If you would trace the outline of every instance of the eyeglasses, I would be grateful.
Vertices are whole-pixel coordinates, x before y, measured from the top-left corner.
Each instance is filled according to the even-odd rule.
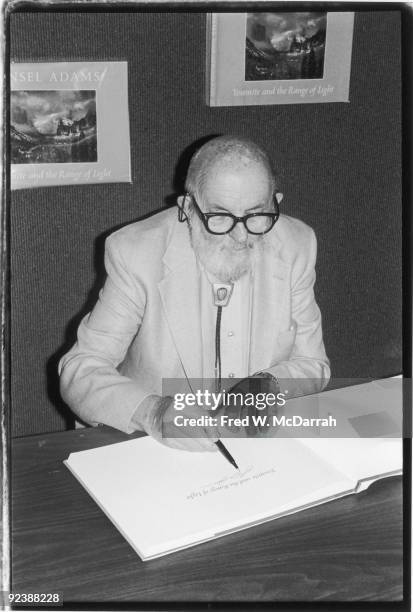
[[[200,208],[193,194],[187,193],[186,196],[191,198],[197,212],[203,222],[206,229],[209,233],[217,235],[227,234],[232,231],[238,222],[242,222],[247,231],[251,234],[260,235],[267,233],[273,228],[279,217],[279,207],[275,192],[273,197],[273,201],[275,212],[255,213],[248,214],[242,217],[238,217],[229,213],[204,213]]]

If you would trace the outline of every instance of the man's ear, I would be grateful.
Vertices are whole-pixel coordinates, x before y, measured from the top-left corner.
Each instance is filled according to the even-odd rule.
[[[282,204],[281,203],[283,199],[283,193],[279,192],[276,192],[276,199],[278,204]]]

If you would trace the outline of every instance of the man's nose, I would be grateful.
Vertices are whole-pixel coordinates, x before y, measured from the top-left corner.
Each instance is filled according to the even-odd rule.
[[[231,237],[237,242],[242,243],[246,242],[248,238],[248,233],[243,223],[242,222],[238,222],[230,233]]]

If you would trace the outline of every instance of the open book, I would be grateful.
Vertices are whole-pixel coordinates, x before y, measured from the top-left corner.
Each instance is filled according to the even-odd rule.
[[[239,472],[219,453],[194,453],[170,449],[147,436],[129,441],[71,454],[65,464],[144,561],[213,539],[365,489],[371,482],[384,477],[400,474],[402,470],[402,440],[398,438],[349,438],[345,439],[295,438],[228,439],[222,440],[240,467]]]

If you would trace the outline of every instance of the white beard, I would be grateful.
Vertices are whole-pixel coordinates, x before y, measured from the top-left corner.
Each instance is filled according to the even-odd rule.
[[[193,215],[189,222],[189,227],[191,244],[196,256],[206,271],[219,281],[225,283],[235,282],[253,269],[255,261],[264,244],[263,236],[249,236],[245,247],[240,249],[239,243],[237,243],[227,234],[220,236],[207,233],[202,224],[202,222]]]

